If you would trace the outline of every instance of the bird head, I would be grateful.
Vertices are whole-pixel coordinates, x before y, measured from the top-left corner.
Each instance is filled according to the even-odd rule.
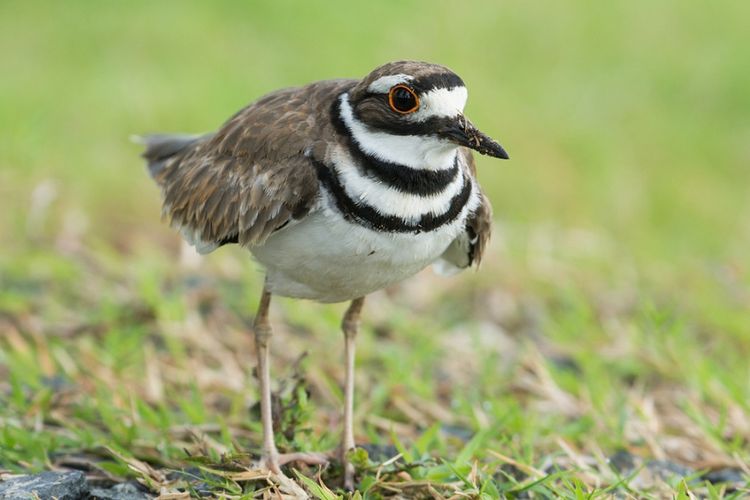
[[[417,150],[454,150],[459,146],[470,148],[482,154],[508,160],[508,154],[498,142],[476,128],[463,113],[467,98],[467,89],[461,78],[446,67],[430,63],[414,61],[397,61],[378,67],[358,83],[348,94],[344,114],[349,114],[352,121],[362,124],[371,135],[399,136],[411,139],[410,143]]]

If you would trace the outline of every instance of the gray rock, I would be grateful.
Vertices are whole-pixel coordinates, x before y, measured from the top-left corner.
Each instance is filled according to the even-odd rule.
[[[138,486],[132,483],[121,483],[108,488],[92,488],[89,494],[91,500],[147,500],[152,498],[152,497],[143,492]]]
[[[635,469],[636,465],[636,457],[626,450],[621,449],[609,457],[609,463],[612,468],[620,474],[627,475]]]
[[[468,442],[474,435],[475,433],[473,430],[466,427],[457,425],[443,424],[440,428],[441,433],[445,434],[448,437],[456,438],[464,442]]]
[[[221,481],[222,477],[211,474],[196,467],[189,467],[186,469],[173,471],[166,475],[169,480],[182,480],[189,484],[194,493],[202,497],[211,495],[212,489],[210,485],[205,482],[205,480]]]
[[[0,499],[9,500],[51,499],[64,500],[79,500],[87,497],[89,488],[84,473],[79,471],[65,472],[57,472],[48,471],[40,473],[13,478],[0,483]]]
[[[742,469],[728,467],[724,467],[707,472],[703,476],[704,479],[714,484],[729,483],[737,486],[741,486],[750,482],[750,478],[745,475]]]
[[[668,480],[671,478],[686,478],[695,474],[695,471],[687,467],[667,460],[649,460],[646,464],[647,469],[655,475],[663,480]]]
[[[363,448],[368,454],[369,459],[374,462],[384,462],[400,454],[395,446],[388,444],[383,444],[365,443],[357,446]],[[396,462],[402,463],[403,461],[400,457]]]

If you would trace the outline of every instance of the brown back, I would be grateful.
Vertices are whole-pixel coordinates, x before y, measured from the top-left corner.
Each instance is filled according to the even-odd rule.
[[[264,97],[237,113],[215,134],[197,140],[163,162],[153,173],[163,192],[163,212],[172,225],[197,232],[201,240],[214,243],[237,242],[244,246],[259,245],[275,230],[307,214],[317,201],[319,194],[318,178],[308,156],[323,155],[327,147],[326,139],[332,140],[334,135],[329,116],[330,105],[335,97],[355,82],[348,80],[334,80],[315,83],[304,87],[279,90]]]

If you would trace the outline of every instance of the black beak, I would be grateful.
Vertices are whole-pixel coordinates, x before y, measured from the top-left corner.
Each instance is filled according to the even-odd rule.
[[[440,136],[462,146],[470,148],[482,154],[502,159],[509,159],[509,155],[500,144],[479,130],[463,115],[459,116],[439,132]]]

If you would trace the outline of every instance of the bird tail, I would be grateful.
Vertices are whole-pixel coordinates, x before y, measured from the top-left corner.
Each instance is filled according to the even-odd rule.
[[[153,178],[157,178],[169,159],[198,143],[209,138],[214,134],[193,135],[183,134],[151,134],[142,136],[132,136],[131,141],[144,145],[146,149],[141,156],[146,159],[149,171]]]

